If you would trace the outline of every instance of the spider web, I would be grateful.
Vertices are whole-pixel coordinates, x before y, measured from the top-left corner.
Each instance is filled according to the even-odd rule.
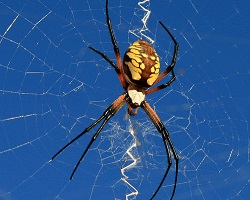
[[[55,1],[37,0],[22,0],[16,1],[0,0],[0,45],[1,93],[0,176],[0,199],[149,199],[158,186],[167,167],[167,158],[161,136],[141,109],[136,117],[127,117],[126,106],[109,122],[91,148],[70,182],[69,177],[76,163],[96,130],[91,131],[68,148],[52,162],[51,157],[64,145],[97,119],[110,104],[123,92],[113,68],[99,56],[88,49],[88,45],[95,47],[115,61],[111,43],[105,19],[105,0],[92,1],[60,0]],[[176,68],[177,80],[166,89],[147,96],[147,100],[157,112],[168,130],[180,158],[179,165],[179,175],[175,199],[247,199],[250,194],[249,152],[250,148],[249,131],[250,114],[249,97],[249,55],[250,48],[249,35],[250,31],[249,22],[250,4],[246,1],[211,1],[207,3],[188,0],[176,1],[135,1],[127,2],[123,0],[115,1],[109,0],[110,14],[115,34],[122,54],[131,43],[140,38],[150,41],[160,56],[162,69],[172,61],[173,44],[168,35],[159,24],[159,19],[168,27],[180,45]],[[173,188],[175,170],[173,165],[163,185],[155,199],[169,199]]]

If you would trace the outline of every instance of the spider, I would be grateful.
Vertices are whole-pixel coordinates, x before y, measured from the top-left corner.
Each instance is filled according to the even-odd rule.
[[[105,54],[90,46],[89,47],[91,50],[98,54],[110,64],[115,70],[122,86],[125,92],[114,101],[97,120],[57,152],[52,158],[52,160],[65,150],[69,146],[78,139],[93,128],[102,121],[103,121],[86,148],[75,167],[70,177],[70,181],[72,179],[78,167],[92,144],[96,139],[108,121],[127,103],[128,107],[128,113],[130,116],[134,116],[138,113],[138,108],[141,107],[149,117],[156,128],[161,135],[164,143],[168,161],[168,166],[160,183],[150,199],[152,200],[156,195],[160,189],[169,171],[172,164],[172,156],[174,157],[175,163],[175,176],[173,189],[170,200],[174,197],[177,183],[178,171],[178,164],[179,158],[170,137],[169,133],[156,113],[149,104],[145,100],[146,95],[156,92],[169,86],[173,82],[175,81],[176,77],[173,70],[176,62],[178,51],[178,44],[170,32],[160,20],[159,22],[163,28],[168,34],[174,43],[174,51],[171,63],[161,74],[159,74],[160,66],[159,58],[154,48],[149,43],[144,40],[139,40],[133,43],[127,50],[124,55],[123,62],[122,62],[119,50],[112,26],[108,11],[108,0],[106,0],[106,21],[116,57],[117,64],[110,60]],[[164,78],[170,71],[173,77],[167,82],[158,86],[151,88],[153,86]]]

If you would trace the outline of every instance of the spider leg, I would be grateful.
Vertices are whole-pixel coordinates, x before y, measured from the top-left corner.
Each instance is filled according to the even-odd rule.
[[[167,32],[173,41],[175,46],[174,49],[174,51],[171,63],[158,77],[154,83],[155,84],[159,82],[161,80],[170,72],[172,73],[172,77],[167,83],[163,84],[151,89],[147,90],[145,94],[150,94],[157,91],[165,88],[169,86],[173,82],[175,81],[176,77],[173,70],[176,63],[177,56],[178,54],[178,50],[179,46],[177,42],[171,33],[161,21],[158,22],[162,25],[162,26]]]
[[[87,127],[83,132],[78,135],[68,143],[62,148],[53,156],[51,160],[55,159],[60,153],[61,153],[69,146],[74,142],[77,140],[86,133],[88,132],[98,124],[104,119],[103,123],[101,125],[95,134],[92,138],[84,152],[79,160],[72,173],[70,177],[71,180],[73,176],[79,165],[90,147],[106,124],[110,118],[116,114],[123,106],[128,100],[129,98],[127,94],[125,93],[124,93],[115,100],[105,111],[101,117],[97,119],[94,123]]]
[[[119,79],[122,86],[125,91],[127,91],[128,84],[123,73],[121,56],[120,55],[119,47],[118,47],[114,32],[113,30],[111,21],[109,16],[108,5],[108,0],[106,0],[106,23],[107,23],[110,36],[113,45],[113,49],[116,57],[117,65],[113,62],[103,53],[102,53],[96,49],[90,46],[88,47],[92,50],[103,57],[104,59],[114,67]]]
[[[100,55],[110,64],[111,64],[111,66],[115,68],[117,74],[118,73],[119,73],[120,70],[119,69],[115,63],[108,58],[105,54],[94,48],[90,46],[89,47],[90,49]]]
[[[59,154],[60,154],[69,146],[74,142],[77,140],[86,133],[88,132],[100,122],[104,118],[109,114],[109,112],[110,106],[99,119],[98,119],[92,124],[88,127],[82,132],[73,139],[62,148],[53,156],[51,160],[55,159]]]
[[[119,71],[120,72],[117,72],[118,77],[120,80],[121,84],[125,91],[127,90],[128,84],[123,73],[122,64],[121,55],[120,57],[119,47],[118,47],[114,32],[112,26],[111,20],[109,16],[108,4],[108,0],[106,0],[106,22],[107,22],[110,35],[111,40],[113,45],[113,47],[115,54],[118,67]]]
[[[114,32],[112,26],[111,20],[109,16],[108,4],[108,0],[106,0],[106,22],[107,22],[110,35],[114,50],[115,54],[120,56],[119,47],[118,47]]]
[[[162,135],[162,137],[166,150],[166,151],[168,158],[168,166],[162,179],[158,187],[150,199],[151,200],[155,197],[162,185],[165,179],[168,174],[170,168],[172,164],[171,158],[171,154],[170,150],[171,149],[176,165],[175,167],[176,169],[174,184],[174,186],[170,200],[172,200],[175,193],[177,183],[178,173],[178,168],[179,158],[176,151],[174,146],[171,140],[169,133],[156,113],[149,104],[145,101],[141,104],[141,106],[149,117],[157,129]],[[170,145],[170,149],[169,148]]]
[[[84,157],[88,150],[92,144],[96,139],[101,131],[104,127],[108,121],[113,115],[112,113],[109,113],[105,118],[103,122],[95,134],[92,138],[87,147],[84,151],[82,155],[78,161],[78,162],[74,168],[74,169],[70,177],[70,181],[72,179],[77,169]]]

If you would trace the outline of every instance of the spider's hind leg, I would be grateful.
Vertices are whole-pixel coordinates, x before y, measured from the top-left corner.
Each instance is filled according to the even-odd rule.
[[[179,45],[171,33],[161,21],[158,21],[171,38],[174,43],[174,50],[172,60],[170,65],[159,75],[154,84],[155,84],[162,80],[167,74],[171,72],[172,73],[172,77],[167,83],[163,84],[160,85],[154,88],[152,88],[146,91],[146,94],[150,94],[157,91],[165,88],[171,85],[171,83],[175,81],[176,79],[175,73],[174,72],[174,68],[175,66],[178,53]]]

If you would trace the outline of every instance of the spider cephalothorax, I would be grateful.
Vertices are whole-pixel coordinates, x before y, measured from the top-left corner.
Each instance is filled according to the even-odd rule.
[[[175,177],[173,190],[170,199],[172,199],[175,193],[177,183],[178,171],[178,163],[179,159],[176,151],[170,137],[169,133],[156,113],[146,101],[146,95],[156,92],[169,86],[175,79],[174,68],[176,61],[178,49],[178,44],[168,29],[164,26],[163,22],[159,22],[163,28],[171,38],[175,46],[171,64],[168,66],[160,73],[160,60],[154,48],[149,43],[144,40],[139,40],[133,43],[125,52],[123,62],[121,59],[119,50],[112,27],[108,12],[108,0],[106,0],[106,20],[108,27],[116,58],[117,64],[112,61],[103,53],[92,47],[89,48],[104,58],[115,70],[117,74],[124,91],[124,93],[117,98],[94,123],[89,126],[81,133],[67,144],[52,157],[52,160],[60,154],[65,149],[82,136],[102,121],[101,125],[93,136],[87,147],[80,158],[73,171],[70,178],[71,179],[88,150],[92,144],[96,139],[108,121],[113,116],[127,103],[128,105],[128,114],[132,116],[136,115],[140,106],[142,108],[151,120],[162,137],[163,143],[167,154],[168,166],[160,183],[156,190],[150,199],[151,200],[155,197],[162,185],[167,175],[172,164],[172,155],[176,163],[175,168]],[[172,77],[169,81],[155,87],[151,87],[153,86],[164,78],[171,71]]]

